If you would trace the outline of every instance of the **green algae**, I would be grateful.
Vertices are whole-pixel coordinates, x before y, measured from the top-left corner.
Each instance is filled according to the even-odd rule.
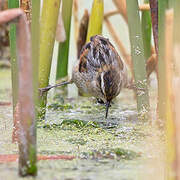
[[[70,109],[74,109],[73,108],[70,104],[66,104],[64,105],[56,103],[53,103],[49,105],[48,106],[49,109],[58,110],[62,111]]]
[[[50,96],[47,111],[47,115],[46,119],[37,123],[37,140],[38,154],[45,155],[72,155],[76,157],[73,161],[61,160],[47,160],[38,162],[38,174],[37,178],[41,180],[50,179],[103,179],[119,179],[120,176],[123,179],[143,179],[148,176],[152,180],[152,174],[157,174],[158,179],[162,180],[164,171],[163,167],[164,155],[164,148],[163,132],[159,131],[155,126],[143,123],[137,121],[136,105],[133,99],[133,92],[123,91],[112,105],[107,121],[104,117],[104,113],[105,107],[96,103],[94,99],[85,97],[76,99],[69,99],[65,96],[61,96],[60,89],[54,96]],[[18,153],[17,144],[11,144],[12,122],[12,106],[5,107],[0,106],[0,128],[1,132],[0,139],[1,154],[13,154]],[[11,97],[10,84],[10,70],[0,70],[0,91],[2,92],[1,97],[10,101]],[[17,172],[18,162],[12,162],[14,163],[0,164],[0,171],[1,169],[0,179],[18,179]],[[7,82],[2,82],[1,76]],[[23,178],[29,180],[30,178]]]
[[[131,150],[119,148],[115,148],[114,151],[116,155],[122,159],[129,160],[131,160],[135,158],[140,157],[140,153],[137,153]]]

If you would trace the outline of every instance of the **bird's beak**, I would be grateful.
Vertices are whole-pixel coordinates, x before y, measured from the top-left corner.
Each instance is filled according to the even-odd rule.
[[[109,107],[110,107],[110,101],[107,101],[106,104],[106,113],[105,118],[107,119]]]

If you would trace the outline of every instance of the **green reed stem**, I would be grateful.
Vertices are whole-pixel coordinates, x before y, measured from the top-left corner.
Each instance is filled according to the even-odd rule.
[[[71,26],[71,22],[72,8],[73,0],[63,0],[62,3],[62,17],[64,24],[64,26],[66,34],[66,38],[65,42],[63,42],[59,44],[58,59],[57,67],[56,78],[57,79],[67,76],[68,69],[68,65],[69,49],[70,32]]]
[[[13,117],[14,119],[14,115],[16,104],[17,104],[18,88],[18,69],[16,53],[16,26],[15,24],[11,24],[10,27],[9,33],[10,47],[11,63],[11,72],[12,88],[13,105]],[[8,0],[8,6],[9,10],[11,8],[18,8],[19,6],[19,0]]]
[[[40,48],[39,67],[39,88],[43,88],[47,86],[48,86],[51,66],[52,57],[54,44],[55,39],[55,35],[58,17],[60,4],[60,0],[44,0],[43,3],[42,13],[40,25]],[[39,102],[41,111],[39,112],[39,116],[44,119],[46,103],[47,99],[47,94],[45,93],[40,97]]]
[[[136,92],[137,98],[137,106],[139,117],[139,119],[146,120],[147,120],[148,116],[149,106],[149,100],[147,84],[146,65],[145,57],[144,56],[143,39],[142,34],[141,25],[138,7],[138,0],[126,0],[127,4],[127,11],[128,19],[129,31],[131,47],[131,54],[133,63],[133,67],[135,80],[135,84],[137,89],[137,94]],[[143,91],[141,90],[139,89],[143,89]]]
[[[149,58],[151,54],[151,27],[152,29],[151,16],[150,11],[143,11],[142,14],[142,33],[143,41],[144,49],[144,53],[146,61],[147,61],[148,57]],[[143,1],[146,3],[147,3],[150,1],[148,0]]]
[[[90,37],[98,34],[102,34],[102,29],[104,14],[104,1],[102,0],[94,0],[93,5],[91,11],[88,27],[87,37],[86,42],[90,41]]]

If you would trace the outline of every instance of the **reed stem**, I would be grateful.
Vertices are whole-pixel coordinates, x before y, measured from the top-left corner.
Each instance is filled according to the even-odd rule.
[[[158,3],[158,40],[159,40],[158,45],[159,49],[158,50],[158,105],[157,109],[158,113],[158,119],[164,121],[165,121],[166,117],[165,116],[164,109],[165,111],[165,99],[164,99],[166,95],[166,80],[164,75],[165,65],[165,60],[164,62],[165,56],[165,19],[165,9],[167,8],[168,2],[167,0],[159,0]]]
[[[37,107],[38,105],[38,72],[39,62],[40,40],[39,36],[40,34],[40,0],[32,0],[32,15],[31,28],[32,46],[32,53],[33,71],[33,77],[34,95],[34,100]]]
[[[64,24],[64,26],[66,34],[66,38],[65,42],[63,42],[59,44],[58,59],[56,75],[56,79],[59,79],[64,77],[67,76],[68,68],[68,64],[69,50],[70,30],[71,26],[71,22],[72,8],[73,0],[63,0],[62,3],[62,17]]]
[[[135,83],[137,90],[136,94],[137,98],[137,103],[138,115],[139,119],[143,120],[147,120],[148,119],[149,105],[149,100],[147,84],[146,65],[146,63],[144,55],[143,41],[141,27],[138,5],[138,0],[126,0],[127,8],[129,31],[131,46],[131,53],[133,64]],[[144,92],[140,91],[140,89],[144,89]]]
[[[175,137],[175,124],[174,103],[172,81],[173,83],[173,10],[171,9],[172,10],[167,10],[165,16],[165,64],[164,74],[166,81],[166,95],[164,98],[165,103],[165,107],[164,111],[166,119],[165,118],[166,125],[166,129],[167,147],[167,179],[173,180],[177,179],[175,177],[175,166],[173,167],[175,163],[176,154]]]
[[[18,66],[16,52],[16,25],[11,23],[9,33],[10,46],[11,64],[11,73],[12,89],[13,113],[13,125],[14,129],[13,130],[12,141],[15,142],[17,140],[15,136],[16,136],[16,129],[17,129],[15,121],[15,113],[17,101],[18,91]],[[8,0],[8,7],[9,9],[14,8],[18,8],[19,6],[19,0]]]
[[[175,38],[174,39],[175,43],[179,43],[180,45],[180,32],[179,34],[180,23],[179,19],[180,15],[180,1],[179,0],[175,0],[174,3],[174,23],[175,21],[174,26],[174,36]]]
[[[90,41],[90,37],[94,36],[95,35],[102,34],[102,29],[104,14],[104,1],[102,0],[94,0],[93,3],[90,16],[89,20],[88,29],[87,35],[86,42]]]
[[[150,4],[151,13],[152,25],[153,33],[155,48],[157,56],[158,54],[158,0],[149,0]]]
[[[33,73],[32,64],[31,37],[30,30],[28,25],[26,16],[23,10],[18,8],[10,9],[0,12],[0,24],[5,23],[12,22],[16,22],[16,38],[17,36],[16,43],[17,52],[18,70],[18,92],[16,108],[15,115],[17,121],[16,123],[17,131],[17,135],[19,150],[19,176],[25,176],[30,175],[35,176],[37,172],[36,161],[36,135],[35,130],[36,132],[35,119],[35,105],[33,97]]]
[[[113,0],[113,2],[117,8],[120,12],[120,13],[124,19],[127,24],[128,20],[126,8],[126,0]]]
[[[49,82],[49,78],[51,66],[52,57],[54,44],[55,38],[56,29],[58,17],[59,12],[60,2],[59,0],[45,0],[47,1],[43,1],[43,5],[42,12],[40,27],[40,48],[39,67],[39,88],[42,88],[48,86]],[[45,92],[42,97],[41,95],[39,98],[39,101],[40,109],[39,116],[40,118],[44,118],[45,114],[45,110],[47,98],[47,94]]]
[[[143,41],[144,49],[144,53],[146,61],[148,60],[148,59],[151,55],[151,29],[152,25],[151,22],[151,18],[150,11],[143,11],[142,14],[142,33]],[[149,1],[150,0],[145,0],[145,3],[148,3]]]

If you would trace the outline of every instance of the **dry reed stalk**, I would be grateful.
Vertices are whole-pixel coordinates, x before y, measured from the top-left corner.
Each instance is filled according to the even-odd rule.
[[[122,13],[118,10],[113,10],[115,11],[111,11],[104,14],[104,19],[105,19],[112,16],[119,14],[120,14]]]
[[[120,40],[119,37],[116,32],[111,23],[108,19],[109,18],[106,18],[104,19],[108,29],[117,45],[119,50],[120,51],[125,62],[128,66],[130,69],[132,73],[133,76],[132,62],[131,57],[131,55],[127,53],[126,49]],[[154,70],[157,74],[157,56],[154,51],[155,50],[152,50],[150,58],[147,61],[146,69],[147,73],[148,78]]]
[[[74,0],[73,3],[73,9],[74,23],[75,35],[75,39],[77,42],[78,36],[79,25],[78,10],[79,8],[78,4],[78,0]]]
[[[128,22],[127,14],[126,7],[126,0],[113,0],[113,1],[115,5],[118,9],[120,13],[124,19],[127,24]]]
[[[146,70],[148,78],[149,78],[149,77],[153,71],[156,71],[157,74],[157,63],[158,59],[157,61],[157,55],[154,53],[152,54],[151,55],[147,61],[146,68]]]
[[[114,11],[107,12],[104,16],[104,18],[107,18],[118,14],[122,14],[122,11],[118,10],[114,10]],[[140,5],[139,8],[140,11],[146,11],[150,10],[150,5],[148,4],[142,4],[144,5]]]
[[[104,19],[108,29],[117,45],[126,63],[129,67],[132,72],[132,62],[130,54],[128,54],[125,48],[119,38],[119,37],[116,32],[111,23],[108,19],[110,17],[117,14],[121,14],[123,13],[119,10],[115,10],[117,11],[111,11],[107,13],[104,15]],[[157,56],[153,50],[151,54],[151,55],[147,61],[146,69],[147,71],[147,76],[149,77],[154,70],[155,70],[157,74]],[[150,7],[148,3],[147,5],[145,5],[139,6],[139,9],[144,10],[150,10]],[[125,1],[124,3],[126,3]],[[125,5],[124,7],[126,7]]]
[[[119,50],[120,50],[121,54],[122,54],[123,58],[126,63],[130,68],[132,71],[132,63],[130,53],[129,55],[127,51],[126,50],[126,49],[120,40],[119,37],[116,32],[113,26],[109,20],[107,19],[109,18],[106,18],[104,19],[108,29],[117,45]]]
[[[85,9],[84,14],[80,22],[79,28],[79,32],[77,42],[77,55],[78,59],[80,57],[80,53],[83,46],[85,45],[86,41],[87,34],[88,28],[89,18],[89,14],[87,10],[86,11]]]

